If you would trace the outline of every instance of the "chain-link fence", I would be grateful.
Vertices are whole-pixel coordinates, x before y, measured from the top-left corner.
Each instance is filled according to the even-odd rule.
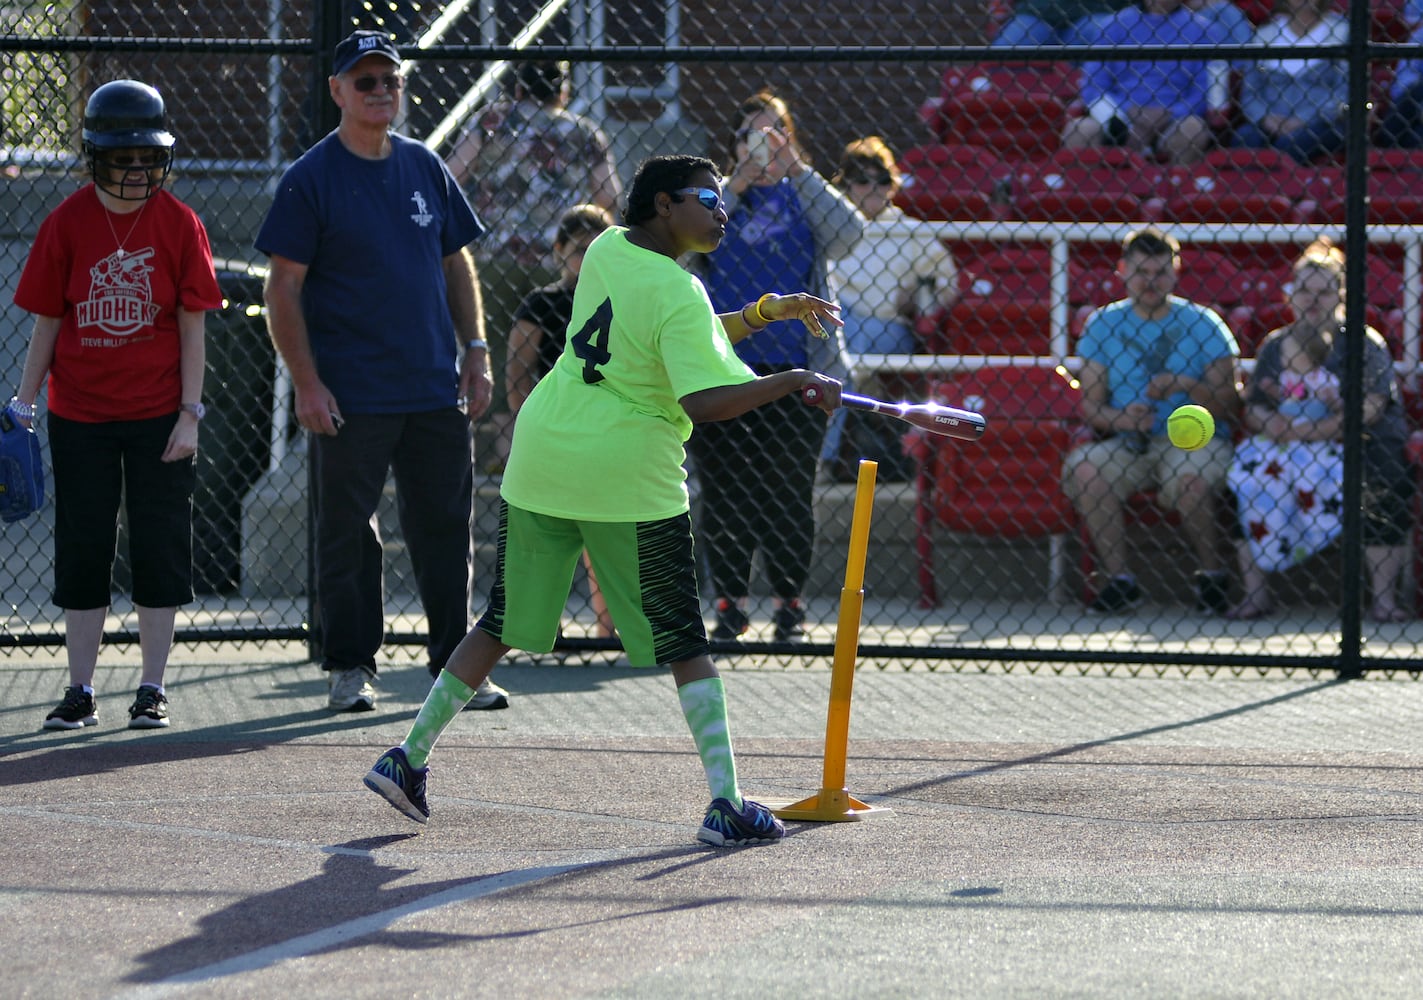
[[[850,382],[860,393],[981,408],[990,428],[977,444],[917,434],[888,419],[854,412],[822,426],[794,401],[739,425],[698,429],[689,464],[709,626],[763,662],[797,663],[832,649],[859,458],[879,462],[861,638],[864,662],[953,666],[1007,662],[1418,671],[1420,555],[1411,485],[1423,448],[1409,436],[1423,337],[1423,127],[1415,11],[1399,0],[1362,10],[1329,3],[1050,3],[657,3],[617,0],[360,5],[327,0],[257,5],[10,2],[0,5],[4,192],[0,358],[17,378],[31,325],[10,299],[38,224],[89,176],[77,148],[83,103],[98,83],[130,76],[160,88],[179,147],[170,189],[199,212],[213,241],[225,303],[208,317],[208,367],[193,559],[200,598],[179,615],[179,639],[219,641],[307,636],[310,617],[306,445],[290,413],[290,387],[266,336],[256,235],[284,167],[338,121],[325,85],[333,44],[356,26],[389,31],[407,60],[401,130],[446,156],[490,232],[476,247],[498,388],[493,414],[477,427],[475,606],[490,586],[498,478],[515,409],[563,333],[529,294],[570,280],[571,239],[553,246],[560,215],[576,202],[616,206],[642,156],[668,151],[703,153],[722,166],[731,200],[727,241],[694,262],[720,310],[735,310],[764,291],[823,289],[843,303]],[[1270,367],[1254,405],[1315,428],[1273,436],[1321,443],[1257,452],[1201,476],[1171,470],[1184,453],[1153,444],[1121,507],[1061,470],[1074,448],[1132,425],[1111,385],[1167,369],[1163,402],[1209,402],[1233,445],[1277,426],[1209,396],[1212,357],[1249,389],[1257,357]],[[61,614],[47,603],[53,531],[49,511],[5,529],[5,643],[16,648],[62,642]],[[1299,360],[1306,303],[1293,263],[1319,235],[1346,251],[1346,322],[1326,330],[1324,360]],[[1120,249],[1124,236],[1152,223],[1183,245],[1174,291],[1220,318],[1152,312],[1141,296],[1171,291],[1171,275],[1145,278]],[[386,552],[387,630],[395,644],[417,645],[424,624],[391,502],[378,517]],[[746,347],[761,370],[809,362],[804,332],[779,323]],[[606,649],[580,568],[564,628],[565,649]],[[1394,368],[1381,378],[1363,324],[1379,332]],[[110,632],[131,639],[129,606],[119,599]],[[1136,337],[1130,365],[1103,345]],[[1380,449],[1397,458],[1397,476],[1379,473]],[[1248,484],[1275,460],[1271,491]],[[807,645],[797,634],[794,598],[804,607]],[[1072,22],[1066,9],[1117,8]]]

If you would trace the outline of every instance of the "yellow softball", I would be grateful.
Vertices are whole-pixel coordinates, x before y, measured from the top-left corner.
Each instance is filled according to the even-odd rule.
[[[1170,414],[1167,423],[1167,435],[1174,446],[1188,451],[1195,450],[1204,446],[1214,435],[1215,423],[1211,413],[1205,408],[1196,404],[1187,404],[1179,407]]]

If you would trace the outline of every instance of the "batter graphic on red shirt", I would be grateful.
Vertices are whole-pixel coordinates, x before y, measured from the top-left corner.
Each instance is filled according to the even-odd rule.
[[[131,254],[120,249],[90,268],[91,285],[89,298],[76,304],[77,325],[82,330],[87,327],[97,327],[109,335],[125,337],[154,322],[161,308],[153,302],[149,278],[154,268],[147,263],[156,253],[151,247]]]

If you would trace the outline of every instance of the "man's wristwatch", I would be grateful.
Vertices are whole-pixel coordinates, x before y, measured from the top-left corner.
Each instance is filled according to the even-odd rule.
[[[200,421],[206,416],[206,407],[201,401],[194,403],[184,403],[180,405],[180,410],[192,414],[196,420]]]

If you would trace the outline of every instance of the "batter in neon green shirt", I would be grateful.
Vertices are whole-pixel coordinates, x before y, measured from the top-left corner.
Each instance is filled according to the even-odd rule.
[[[537,384],[519,413],[500,495],[510,504],[530,511],[573,520],[631,522],[661,520],[689,511],[683,449],[693,425],[678,400],[700,390],[752,381],[756,377],[736,355],[700,281],[667,256],[630,243],[627,228],[615,227],[598,236],[586,253],[577,287],[565,351],[548,375]]]

